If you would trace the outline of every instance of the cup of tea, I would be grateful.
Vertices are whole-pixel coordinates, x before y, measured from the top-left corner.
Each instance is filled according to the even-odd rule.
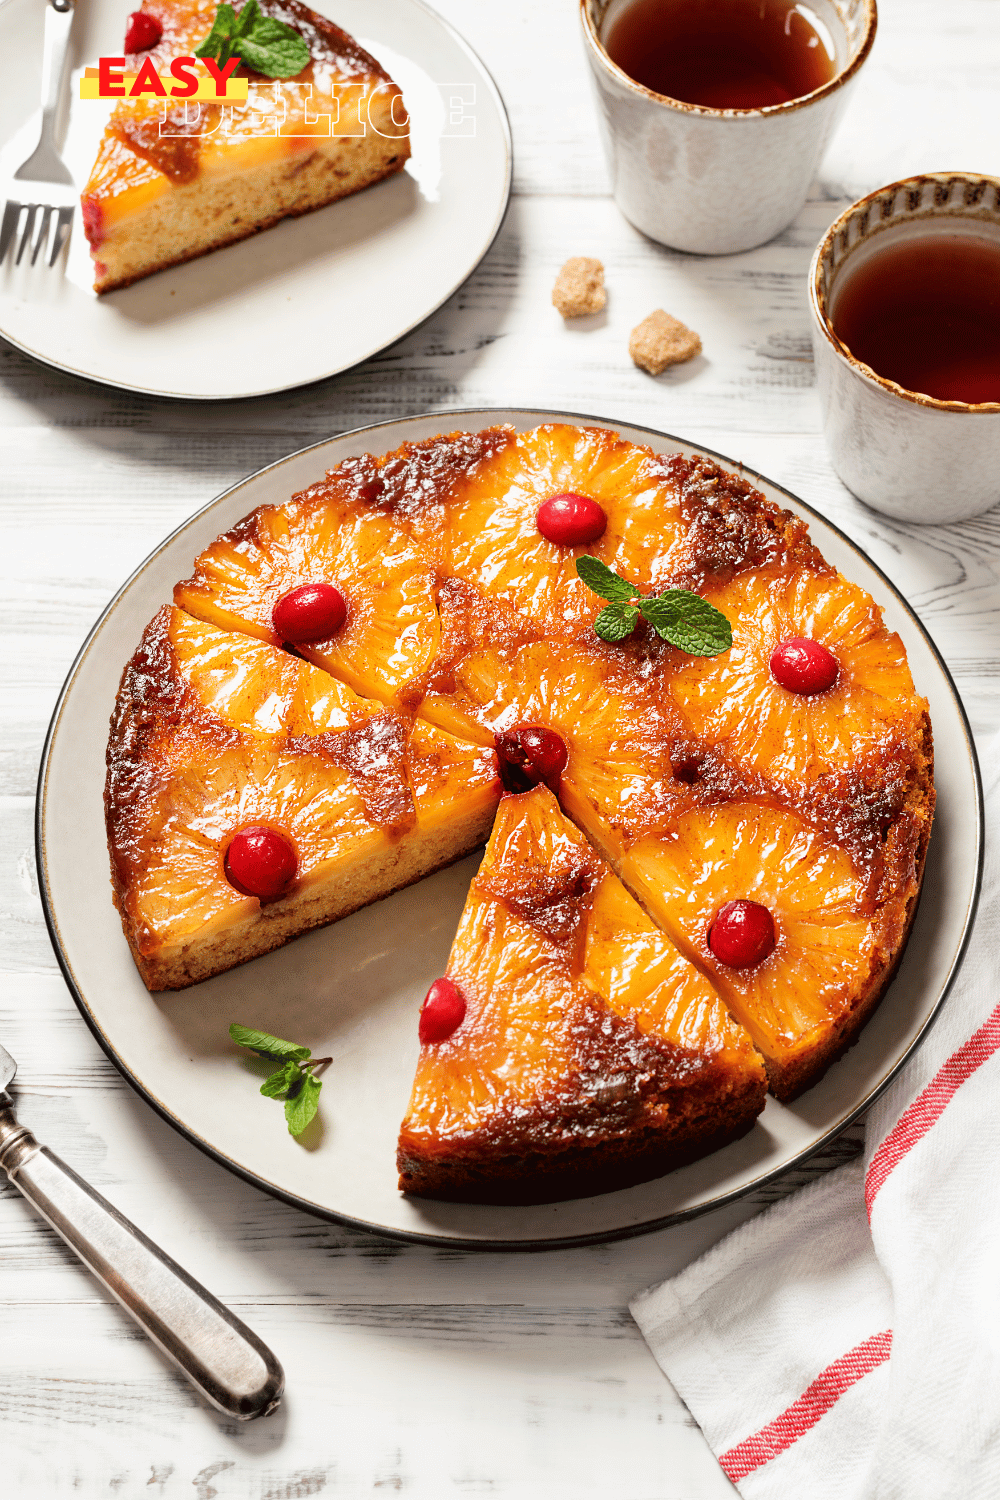
[[[732,253],[762,244],[784,229],[801,209],[827,143],[874,41],[877,21],[876,0],[614,0],[580,0],[584,42],[598,101],[600,127],[618,207],[637,228],[658,242],[686,251],[707,254]]]
[[[812,334],[825,437],[836,473],[857,497],[880,512],[913,522],[944,523],[967,519],[990,509],[1000,498],[1000,179],[965,173],[931,173],[896,182],[858,201],[834,222],[818,246],[809,275]]]

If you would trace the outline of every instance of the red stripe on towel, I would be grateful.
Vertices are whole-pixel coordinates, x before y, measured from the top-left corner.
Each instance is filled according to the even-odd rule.
[[[932,1080],[902,1115],[874,1155],[865,1181],[865,1199],[869,1220],[876,1195],[894,1168],[935,1123],[961,1085],[1000,1048],[1000,1004],[972,1037],[946,1061]]]
[[[729,1450],[719,1458],[720,1465],[731,1481],[737,1482],[787,1449],[820,1420],[849,1388],[889,1358],[893,1331],[885,1330],[866,1339],[826,1368],[810,1385],[805,1392],[778,1417],[755,1434]]]

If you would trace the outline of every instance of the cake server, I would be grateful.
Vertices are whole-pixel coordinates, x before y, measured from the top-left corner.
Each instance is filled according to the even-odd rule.
[[[241,1422],[269,1414],[279,1405],[284,1385],[283,1369],[274,1355],[253,1332],[46,1147],[40,1145],[28,1129],[18,1124],[8,1089],[18,1069],[15,1060],[0,1045],[0,1168],[162,1351],[220,1412]]]

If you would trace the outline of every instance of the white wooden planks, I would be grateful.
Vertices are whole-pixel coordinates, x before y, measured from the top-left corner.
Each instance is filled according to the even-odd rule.
[[[719,260],[683,256],[649,243],[621,219],[608,196],[572,0],[438,1],[492,69],[510,109],[515,141],[515,199],[498,241],[480,269],[434,318],[380,358],[329,383],[250,403],[202,407],[129,396],[52,373],[0,344],[0,493],[3,497],[2,673],[0,1037],[19,1059],[23,1119],[273,1343],[290,1377],[284,1412],[248,1430],[220,1427],[10,1188],[0,1190],[0,1437],[6,1493],[61,1500],[65,1495],[265,1500],[314,1495],[494,1496],[506,1500],[705,1500],[733,1493],[634,1329],[624,1307],[631,1292],[683,1265],[760,1205],[751,1201],[677,1229],[611,1246],[545,1255],[477,1256],[394,1244],[314,1220],[260,1195],[199,1154],[135,1097],[100,1052],[68,997],[49,945],[34,885],[31,816],[38,755],[55,695],[81,640],[111,594],[165,533],[236,478],[331,432],[420,410],[509,403],[562,407],[664,428],[743,460],[814,504],[864,546],[914,603],[953,671],[979,737],[1000,725],[1000,511],[957,527],[912,529],[866,511],[835,480],[820,438],[803,279],[816,240],[848,199],[913,170],[996,167],[993,115],[1000,74],[1000,38],[990,0],[882,0],[878,44],[809,202],[793,226],[768,247]],[[625,348],[630,327],[656,305],[680,316],[703,335],[705,356],[654,381],[631,365]],[[548,302],[556,269],[569,254],[597,254],[607,265],[608,310],[585,326],[564,326]],[[761,1197],[772,1197],[858,1149],[856,1128],[819,1160]]]

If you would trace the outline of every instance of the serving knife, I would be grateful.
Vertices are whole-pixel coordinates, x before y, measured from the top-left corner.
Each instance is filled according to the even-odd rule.
[[[8,1089],[18,1069],[13,1057],[0,1045],[0,1168],[161,1350],[220,1412],[240,1422],[267,1415],[278,1407],[284,1387],[283,1369],[274,1355],[254,1333],[58,1157],[17,1122]]]

